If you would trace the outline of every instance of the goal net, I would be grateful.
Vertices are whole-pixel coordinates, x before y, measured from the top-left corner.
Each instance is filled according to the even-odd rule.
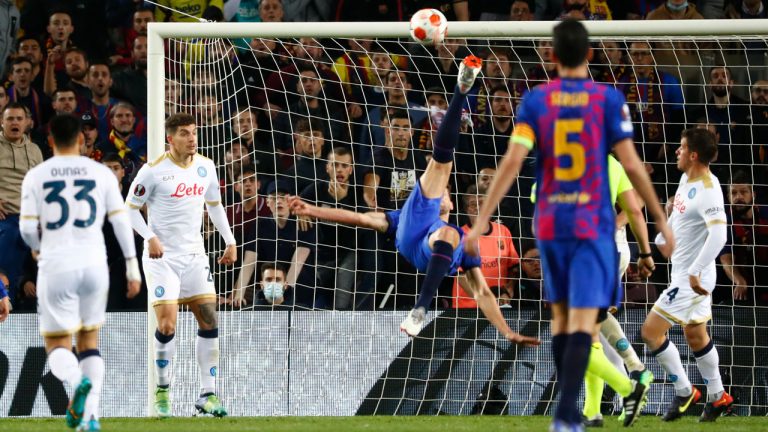
[[[550,346],[549,307],[541,299],[541,272],[531,230],[534,159],[527,159],[518,181],[499,206],[489,243],[482,247],[484,268],[511,328],[542,339],[541,348],[518,348],[501,339],[451,277],[442,285],[422,336],[409,340],[397,327],[414,303],[423,279],[395,250],[393,239],[378,233],[314,221],[298,221],[288,215],[284,194],[297,194],[317,205],[362,211],[397,209],[404,203],[431,154],[432,142],[452,93],[459,61],[470,53],[484,58],[483,71],[465,106],[451,187],[455,224],[469,224],[506,148],[519,102],[528,90],[556,77],[549,35],[552,23],[534,23],[449,23],[450,39],[436,48],[417,45],[408,40],[406,23],[200,24],[150,24],[149,85],[150,160],[164,151],[163,119],[174,112],[190,112],[198,119],[199,152],[216,163],[223,197],[239,246],[239,262],[231,269],[215,264],[225,245],[209,223],[202,223],[213,274],[221,302],[219,392],[231,415],[478,414],[549,414],[558,395]],[[718,347],[724,383],[738,401],[738,415],[764,415],[768,409],[768,255],[768,222],[765,147],[768,142],[768,45],[764,27],[746,21],[710,21],[665,23],[628,23],[588,23],[594,42],[590,71],[594,80],[618,87],[626,96],[635,128],[635,143],[662,201],[674,195],[680,177],[675,154],[683,128],[706,127],[719,136],[719,154],[712,168],[728,196],[736,183],[728,247],[720,259],[710,332]],[[617,315],[635,349],[658,379],[650,393],[649,413],[661,413],[673,396],[670,380],[642,345],[639,326],[668,281],[669,267],[657,256],[657,269],[650,281],[641,280],[632,264],[625,277],[624,304]],[[194,317],[184,311],[179,317],[171,396],[174,415],[191,415],[199,389]],[[287,280],[283,300],[272,300],[261,268],[277,262]],[[694,385],[704,385],[679,327],[671,333]],[[151,312],[148,341],[150,412],[154,379]],[[613,413],[612,393],[606,390],[604,413]],[[633,263],[638,251],[630,235]],[[719,36],[698,36],[703,30]]]

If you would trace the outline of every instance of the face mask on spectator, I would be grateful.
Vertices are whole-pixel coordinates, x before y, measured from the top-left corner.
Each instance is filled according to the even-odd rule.
[[[284,287],[282,283],[278,282],[269,282],[264,285],[263,291],[265,299],[271,303],[283,298],[284,291]]]
[[[679,12],[685,10],[688,6],[688,2],[686,1],[680,4],[675,4],[670,1],[668,1],[666,5],[668,9],[669,9],[674,12]]]

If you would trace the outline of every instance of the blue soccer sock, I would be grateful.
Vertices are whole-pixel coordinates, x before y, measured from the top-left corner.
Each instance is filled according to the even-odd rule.
[[[440,240],[434,242],[431,257],[428,264],[422,289],[416,303],[415,308],[421,307],[428,310],[440,284],[444,278],[449,272],[453,258],[454,247],[450,243]]]
[[[560,382],[560,400],[555,414],[555,418],[570,424],[576,424],[581,422],[581,413],[577,406],[577,402],[587,367],[591,350],[592,337],[589,333],[577,332],[569,335],[563,356],[563,360],[567,359],[568,363],[568,367],[562,366],[562,373],[557,380]]]
[[[556,368],[558,375],[558,380],[560,379],[561,373],[561,369],[564,355],[568,340],[568,334],[563,333],[563,334],[554,335],[552,338],[552,350]]]
[[[433,143],[433,160],[440,163],[445,163],[452,162],[455,148],[457,147],[460,137],[459,132],[463,105],[466,99],[466,95],[459,92],[457,86],[456,88],[445,115],[438,129],[436,137]]]

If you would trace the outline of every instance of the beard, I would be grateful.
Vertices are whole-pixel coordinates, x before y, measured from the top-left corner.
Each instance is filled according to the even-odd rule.
[[[747,214],[750,209],[750,205],[746,204],[739,203],[737,204],[732,204],[732,205],[731,209],[734,216],[738,218],[742,218]]]
[[[718,97],[724,97],[728,95],[728,91],[727,87],[721,86],[713,86],[712,89],[713,94]]]

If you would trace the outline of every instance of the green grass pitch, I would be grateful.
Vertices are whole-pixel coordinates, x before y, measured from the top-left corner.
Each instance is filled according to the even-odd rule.
[[[234,418],[217,419],[211,418],[175,418],[163,420],[139,418],[109,418],[101,420],[104,432],[147,432],[246,431],[295,432],[314,431],[323,432],[352,431],[375,432],[425,432],[436,431],[445,432],[546,431],[550,421],[550,417],[480,416],[439,416],[435,417],[419,416],[408,416],[390,417],[379,416],[375,417],[286,417]],[[630,429],[621,428],[615,417],[606,417],[606,427],[594,431],[617,431],[621,430],[652,431],[678,431],[687,432],[710,431],[745,432],[768,431],[768,417],[723,417],[713,424],[696,423],[697,417],[690,416],[673,423],[663,423],[659,417],[644,416]],[[0,419],[0,431],[69,431],[62,418],[50,419],[13,419]]]

